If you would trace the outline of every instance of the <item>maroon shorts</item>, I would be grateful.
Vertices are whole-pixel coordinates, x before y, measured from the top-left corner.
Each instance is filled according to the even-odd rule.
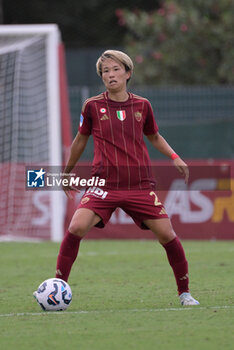
[[[163,205],[159,200],[155,192],[149,189],[150,190],[105,190],[95,187],[91,187],[86,191],[81,200],[78,208],[86,208],[91,210],[103,219],[95,226],[100,228],[104,227],[109,220],[114,210],[118,207],[125,211],[141,229],[148,229],[143,222],[148,219],[155,219],[168,218],[168,216]]]

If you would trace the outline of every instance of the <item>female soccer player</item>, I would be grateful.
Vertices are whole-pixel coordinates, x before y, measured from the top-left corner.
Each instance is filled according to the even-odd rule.
[[[175,167],[182,173],[187,183],[189,174],[187,166],[159,133],[150,102],[146,99],[135,95],[127,91],[127,83],[133,74],[133,62],[124,52],[113,50],[106,50],[96,62],[97,73],[102,79],[106,89],[104,93],[86,100],[82,109],[79,130],[72,144],[69,158],[64,173],[70,173],[78,161],[86,146],[88,138],[92,133],[94,145],[93,175],[106,180],[105,188],[88,189],[83,196],[77,209],[74,214],[67,232],[61,244],[57,262],[56,277],[67,281],[73,264],[77,256],[81,240],[93,226],[104,227],[114,210],[119,207],[129,214],[137,225],[143,229],[149,229],[154,233],[161,244],[165,249],[176,280],[181,305],[196,305],[200,303],[194,299],[189,292],[188,264],[180,241],[173,229],[164,207],[158,198],[154,190],[154,183],[151,173],[151,165],[148,152],[143,137],[143,133],[158,151],[173,160]],[[70,187],[65,187],[65,192],[69,196]]]

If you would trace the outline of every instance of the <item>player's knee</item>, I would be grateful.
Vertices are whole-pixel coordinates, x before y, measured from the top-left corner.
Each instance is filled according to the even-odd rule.
[[[169,228],[171,229],[163,230],[161,231],[160,234],[157,235],[158,239],[161,244],[165,244],[169,242],[175,238],[176,236],[176,234],[172,228]]]
[[[73,220],[70,224],[68,229],[71,233],[80,237],[84,237],[88,230],[87,226],[84,224],[74,221]]]

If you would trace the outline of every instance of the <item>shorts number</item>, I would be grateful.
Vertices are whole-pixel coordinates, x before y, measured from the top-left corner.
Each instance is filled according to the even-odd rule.
[[[158,198],[155,192],[153,190],[152,192],[151,190],[150,195],[155,197],[154,201],[154,205],[157,206],[161,206],[162,204],[158,199]]]

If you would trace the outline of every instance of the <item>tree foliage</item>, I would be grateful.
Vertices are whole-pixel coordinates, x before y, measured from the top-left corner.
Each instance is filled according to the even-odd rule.
[[[118,25],[118,19],[116,15],[116,8],[124,6],[128,9],[132,10],[136,7],[148,10],[158,8],[158,0],[127,0],[113,0],[109,1],[105,0],[70,0],[66,1],[62,0],[23,0],[19,1],[13,0],[3,0],[4,24],[26,24],[57,23],[62,33],[62,37],[65,43],[67,48],[104,47],[122,46],[122,39],[127,29]]]
[[[134,74],[136,84],[221,84],[234,83],[234,0],[193,0],[189,1],[185,0],[165,0],[161,2],[161,7],[154,11],[131,11],[127,9],[123,9],[118,11],[119,24],[127,28],[127,33],[125,39],[126,49],[134,61],[136,74]]]

